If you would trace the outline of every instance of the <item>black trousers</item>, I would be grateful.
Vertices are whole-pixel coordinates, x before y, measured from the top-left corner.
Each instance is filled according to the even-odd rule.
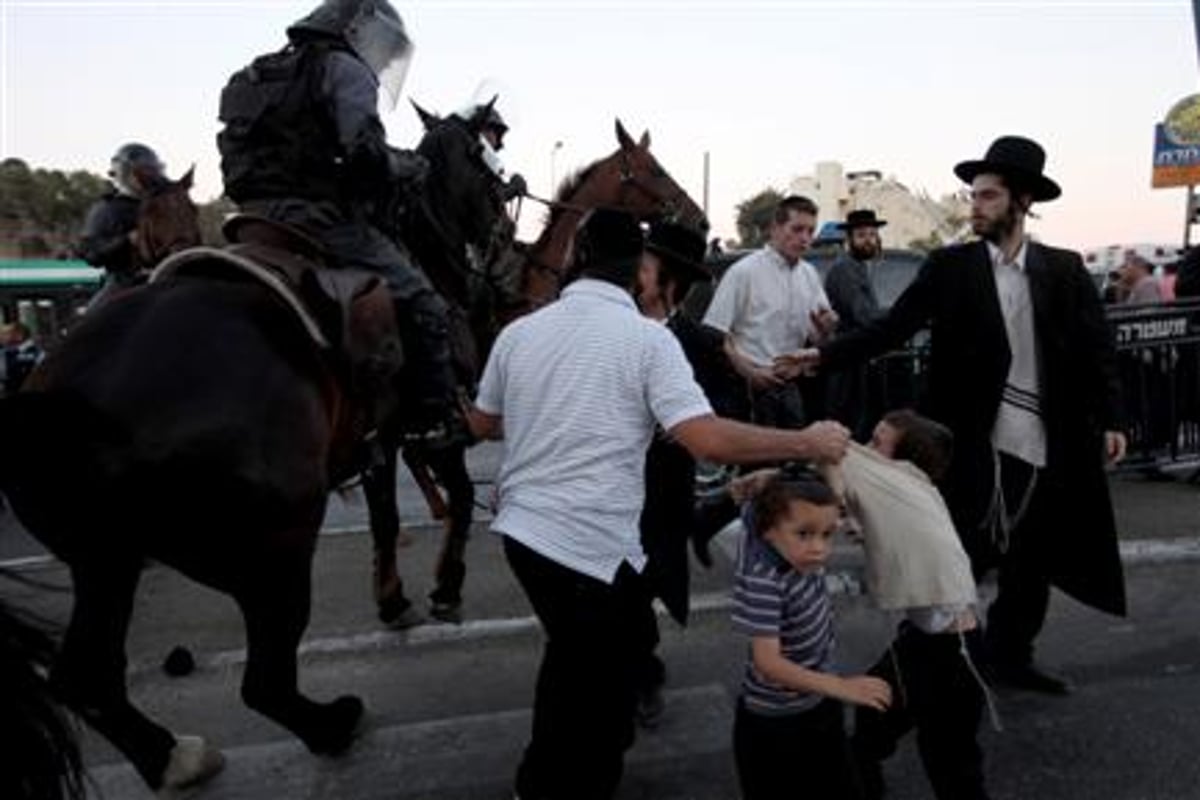
[[[545,631],[546,643],[537,681],[533,712],[532,735],[517,773],[516,792],[524,800],[601,800],[613,797],[622,774],[624,752],[633,742],[638,679],[657,630],[649,592],[643,578],[625,563],[611,585],[566,568],[508,537],[504,538],[505,554]]]
[[[889,650],[868,672],[888,682],[893,692],[893,705],[884,713],[860,706],[856,710],[852,747],[858,765],[867,800],[884,797],[880,762],[893,754],[900,738],[915,727],[918,751],[937,800],[985,800],[982,752],[976,738],[985,703],[984,693],[962,651],[963,643],[975,663],[981,646],[979,629],[964,633],[962,640],[956,633],[928,634],[905,622]]]
[[[1008,510],[1016,511],[1032,479],[1035,483],[1026,510],[1010,533],[1006,552],[997,553],[997,596],[988,610],[986,639],[988,660],[1011,665],[1023,665],[1032,661],[1035,639],[1043,627],[1050,600],[1050,584],[1041,548],[1053,534],[1053,503],[1056,496],[1061,497],[1054,474],[1045,470],[1037,470],[1016,458],[1000,453],[1001,484]]]
[[[736,712],[733,736],[734,751],[742,800],[795,800],[800,797],[815,800],[859,800],[862,796],[858,778],[855,772],[844,728],[843,705],[838,701],[827,699],[809,711],[778,717],[762,715],[748,710],[740,700]]]

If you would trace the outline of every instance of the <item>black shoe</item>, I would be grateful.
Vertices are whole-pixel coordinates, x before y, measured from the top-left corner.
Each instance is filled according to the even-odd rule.
[[[1030,662],[1013,664],[1015,663],[998,662],[991,665],[990,673],[994,682],[1001,686],[1055,696],[1068,696],[1074,691],[1074,686],[1065,678],[1046,671]]]
[[[638,725],[643,729],[652,730],[656,728],[661,721],[665,711],[665,701],[661,685],[651,689],[639,692],[638,700],[635,718]]]

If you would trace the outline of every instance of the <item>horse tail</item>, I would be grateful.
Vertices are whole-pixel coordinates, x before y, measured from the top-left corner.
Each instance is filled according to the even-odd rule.
[[[6,743],[5,761],[13,766],[0,771],[0,796],[40,798],[47,800],[81,800],[85,796],[82,765],[75,724],[54,697],[46,675],[56,647],[45,622],[0,601],[0,740]],[[11,572],[0,569],[0,576],[24,583],[31,582]]]

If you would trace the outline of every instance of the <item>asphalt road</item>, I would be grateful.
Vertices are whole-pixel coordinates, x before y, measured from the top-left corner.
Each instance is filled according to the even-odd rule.
[[[364,697],[370,709],[361,741],[342,759],[314,759],[282,729],[242,707],[237,690],[244,656],[241,623],[230,601],[159,566],[146,570],[128,643],[131,695],[144,709],[179,733],[200,733],[223,748],[230,759],[226,772],[192,795],[199,800],[254,798],[378,798],[448,800],[508,800],[511,776],[529,729],[528,711],[542,640],[523,597],[507,570],[497,539],[480,524],[469,548],[465,625],[424,625],[402,634],[379,629],[371,606],[369,541],[354,530],[365,517],[361,506],[335,498],[314,567],[315,603],[301,663],[302,687],[320,699],[351,691]],[[1131,613],[1125,620],[1106,617],[1055,594],[1041,657],[1074,677],[1080,690],[1065,700],[1010,693],[997,696],[1004,730],[983,732],[992,797],[1133,800],[1200,800],[1200,714],[1200,593],[1199,488],[1181,481],[1161,482],[1121,478],[1112,483],[1127,558]],[[695,570],[693,592],[698,613],[686,631],[665,622],[663,650],[670,674],[667,715],[659,729],[642,735],[629,757],[620,800],[727,800],[737,796],[729,744],[732,713],[745,645],[727,624],[728,561],[720,555],[713,571]],[[0,553],[24,561],[23,572],[64,590],[3,585],[5,596],[57,620],[65,618],[70,598],[64,571],[23,536],[11,517],[0,516]],[[860,669],[874,660],[888,639],[891,623],[856,595],[839,595],[839,656],[846,669]],[[411,485],[403,487],[414,543],[399,552],[400,564],[412,596],[419,599],[430,589],[439,533],[427,525]],[[85,746],[94,797],[142,800],[151,796],[107,743],[88,735]],[[913,800],[930,796],[910,741],[887,767],[892,800]],[[174,644],[188,645],[200,665],[190,677],[168,678],[159,665]],[[479,480],[489,480],[495,453],[476,452],[471,469]],[[855,565],[853,553],[841,553],[837,569]],[[802,796],[803,770],[797,770],[798,796]]]

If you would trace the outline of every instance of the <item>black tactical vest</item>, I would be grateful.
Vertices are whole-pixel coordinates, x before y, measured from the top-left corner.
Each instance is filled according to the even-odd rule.
[[[217,138],[226,195],[236,202],[282,198],[301,198],[320,201],[342,201],[341,153],[334,119],[320,92],[327,54],[338,46],[334,43],[312,42],[264,55],[233,75],[221,94],[219,120],[225,125]]]

